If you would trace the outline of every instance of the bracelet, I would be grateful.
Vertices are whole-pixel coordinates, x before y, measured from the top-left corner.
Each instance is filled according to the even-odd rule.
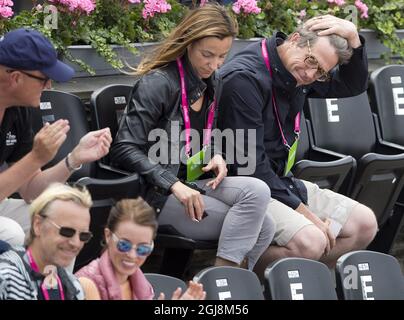
[[[65,158],[65,163],[67,168],[70,172],[74,172],[80,170],[82,168],[82,164],[81,164],[77,167],[72,167],[69,161],[69,157],[71,154],[70,152]]]

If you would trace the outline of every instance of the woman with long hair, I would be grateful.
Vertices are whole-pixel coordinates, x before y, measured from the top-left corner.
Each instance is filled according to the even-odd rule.
[[[223,63],[237,33],[237,25],[222,6],[210,3],[191,11],[161,44],[149,55],[142,60],[135,73],[139,78],[134,85],[128,105],[120,121],[118,133],[110,153],[112,164],[125,170],[138,173],[145,179],[147,188],[145,199],[157,212],[159,225],[176,234],[198,240],[219,240],[215,266],[226,265],[239,266],[244,261],[248,261],[248,268],[252,268],[263,251],[270,245],[274,232],[273,222],[264,214],[270,198],[270,190],[262,181],[249,177],[227,177],[226,163],[212,136],[220,106],[218,104],[222,84],[216,72]]]

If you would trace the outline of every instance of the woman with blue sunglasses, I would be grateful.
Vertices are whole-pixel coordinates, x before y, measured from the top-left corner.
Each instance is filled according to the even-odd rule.
[[[153,250],[153,241],[157,228],[157,223],[154,210],[142,199],[125,199],[118,202],[111,210],[104,233],[105,237],[105,249],[101,257],[93,261],[88,265],[79,270],[76,274],[82,285],[87,300],[150,300],[154,298],[155,294],[151,285],[145,277],[140,268],[144,263]],[[180,287],[173,292],[172,299],[193,300],[204,300],[206,295],[201,284],[195,283],[191,281],[187,290],[182,294]],[[165,299],[164,294],[160,294],[158,299]]]

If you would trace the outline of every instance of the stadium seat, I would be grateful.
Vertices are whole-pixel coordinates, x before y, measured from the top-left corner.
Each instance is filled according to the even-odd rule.
[[[303,258],[285,258],[276,261],[265,270],[265,278],[266,298],[274,300],[336,300],[337,297],[330,271],[327,266],[320,262]]]
[[[348,253],[340,257],[337,262],[336,269],[337,290],[341,296],[346,300],[404,300],[404,278],[397,259],[392,256],[378,252],[361,250]]]
[[[377,125],[374,121],[366,92],[354,97],[337,99],[309,99],[308,108],[315,146],[347,155],[351,155],[357,160],[357,167],[352,170],[352,181],[345,191],[348,196],[370,207],[375,213],[380,227],[390,218],[396,201],[404,183],[404,149],[396,148],[391,144],[383,140],[378,136]]]
[[[182,280],[174,277],[160,274],[152,273],[145,273],[144,275],[151,284],[154,290],[155,294],[154,300],[159,297],[160,293],[164,293],[166,300],[171,298],[174,291],[179,287],[182,289],[182,293],[186,291],[187,287],[186,283]]]
[[[90,99],[90,110],[92,125],[92,129],[96,130],[108,127],[110,128],[112,137],[115,138],[118,129],[118,125],[120,117],[124,111],[128,102],[132,88],[132,86],[120,84],[113,84],[101,88],[93,92]],[[109,165],[109,157],[107,154],[101,161],[100,165],[105,164]]]
[[[69,120],[70,129],[68,133],[65,141],[62,145],[54,158],[44,167],[45,169],[53,166],[59,162],[67,156],[79,142],[82,137],[89,132],[89,127],[84,106],[80,98],[72,94],[55,90],[44,90],[41,97],[40,108],[33,108],[33,127],[34,133],[37,133],[43,126],[46,122],[52,123],[60,119],[64,119]],[[82,177],[95,175],[95,167],[91,164],[84,164],[81,169],[73,173],[69,180],[70,181],[75,181]]]
[[[344,156],[328,150],[325,150],[310,144],[310,139],[312,140],[310,128],[308,119],[307,121],[302,114],[301,121],[301,129],[297,153],[296,158],[296,162],[292,170],[294,176],[300,179],[312,182],[316,184],[320,187],[329,189],[338,192],[341,186],[354,166],[356,166],[356,160],[351,156]]]
[[[404,149],[404,65],[388,65],[375,70],[371,73],[369,87],[369,93],[372,111],[374,112],[375,121],[379,124],[380,130],[380,135],[383,140],[388,141],[394,145],[394,147]],[[378,251],[388,253],[388,249],[395,240],[404,221],[404,192],[401,192],[395,205],[393,214],[390,218],[382,227],[376,238],[369,249]]]
[[[254,272],[245,269],[225,266],[221,266],[219,267],[209,267],[199,272],[193,279],[195,282],[202,283],[207,294],[206,299],[209,300],[264,300],[263,289],[258,278]]]

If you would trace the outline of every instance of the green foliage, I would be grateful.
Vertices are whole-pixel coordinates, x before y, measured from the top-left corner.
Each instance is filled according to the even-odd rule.
[[[321,14],[331,14],[343,18],[349,18],[351,12],[348,7],[353,8],[355,4],[355,0],[345,0],[345,4],[340,7],[334,3],[330,3],[326,0],[263,0],[258,2],[258,5],[261,9],[261,13],[257,15],[250,14],[250,15],[241,14],[237,15],[232,11],[232,6],[228,5],[228,10],[235,16],[239,24],[239,37],[244,39],[254,37],[263,37],[271,35],[275,31],[282,31],[286,33],[290,33],[302,22],[314,16]],[[357,24],[358,28],[368,28],[376,31],[377,36],[386,47],[390,48],[391,51],[383,55],[387,60],[393,55],[395,56],[404,57],[404,40],[397,37],[396,30],[400,29],[404,29],[404,0],[362,0],[368,7],[368,18],[361,18],[361,12],[357,9]]]
[[[144,19],[142,15],[143,3],[137,4],[130,4],[128,0],[96,0],[96,9],[89,15],[69,12],[66,8],[58,7],[58,29],[46,29],[44,22],[49,15],[44,13],[42,8],[35,7],[30,11],[23,11],[9,19],[0,19],[0,34],[22,26],[37,29],[49,37],[61,55],[78,64],[86,71],[93,73],[89,66],[71,56],[66,48],[70,45],[85,44],[90,45],[115,68],[123,68],[124,64],[117,55],[112,45],[124,46],[135,54],[137,50],[130,44],[136,42],[155,42],[164,39],[183,17],[189,9],[175,0],[167,0],[172,9],[166,13]],[[278,30],[289,34],[303,21],[316,15],[329,13],[346,19],[350,13],[346,10],[348,5],[354,8],[355,0],[345,0],[345,4],[341,7],[335,4],[331,4],[326,0],[260,0],[257,5],[261,8],[261,13],[257,14],[235,13],[231,4],[227,6],[229,13],[235,17],[239,24],[239,38],[268,37]],[[362,0],[368,7],[368,18],[361,18],[358,10],[358,28],[367,28],[375,30],[379,39],[392,51],[384,56],[388,60],[391,55],[404,57],[404,39],[399,39],[396,34],[396,29],[404,29],[404,0]],[[45,5],[53,3],[45,1]]]

